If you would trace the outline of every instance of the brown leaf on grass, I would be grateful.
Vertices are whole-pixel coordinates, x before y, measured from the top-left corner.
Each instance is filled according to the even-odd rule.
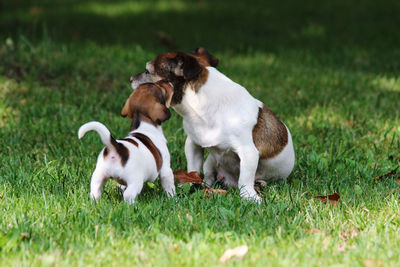
[[[400,180],[397,180],[396,183],[400,185]]]
[[[210,188],[208,189],[203,189],[201,190],[205,192],[205,197],[208,197],[212,195],[219,195],[217,196],[225,195],[227,192],[227,190],[221,189],[216,189]]]
[[[397,174],[397,170],[395,169],[396,170],[392,170],[384,174],[374,177],[373,179],[377,180],[391,176]]]
[[[224,253],[220,258],[219,260],[221,263],[225,263],[233,257],[238,258],[236,259],[241,259],[247,254],[248,250],[248,246],[246,245],[242,245],[231,249],[227,249]]]
[[[183,170],[179,170],[174,172],[174,178],[178,180],[180,184],[189,183],[201,184],[202,182],[202,180],[200,174],[197,172],[193,172],[187,173],[187,172]]]
[[[322,195],[316,196],[314,197],[322,202],[327,203],[334,205],[338,204],[339,203],[340,195],[336,192],[332,193],[334,194],[328,195]]]

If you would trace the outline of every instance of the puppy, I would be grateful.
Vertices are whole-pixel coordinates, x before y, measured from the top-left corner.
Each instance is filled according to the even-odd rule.
[[[185,147],[188,171],[200,171],[203,163],[204,148],[208,149],[210,153],[205,162],[203,168],[205,177],[204,184],[211,185],[217,178],[224,181],[226,185],[240,188],[240,193],[243,198],[260,202],[260,198],[254,189],[254,181],[284,180],[288,177],[294,167],[295,157],[291,135],[285,124],[264,104],[250,95],[245,88],[234,82],[216,69],[218,60],[203,48],[199,48],[190,54],[179,52],[173,52],[162,54],[146,64],[146,71],[130,78],[133,89],[140,84],[165,79],[173,84],[173,97],[171,103],[173,107],[183,118],[183,126],[187,137]]]
[[[123,194],[124,199],[128,204],[133,204],[137,196],[141,191],[144,183],[148,181],[153,182],[159,175],[161,180],[161,184],[168,196],[175,196],[174,176],[170,166],[170,155],[167,146],[167,142],[163,134],[161,123],[169,119],[171,115],[168,109],[170,105],[173,92],[171,85],[166,82],[161,81],[156,83],[146,83],[139,86],[130,96],[127,100],[121,112],[122,116],[132,119],[131,131],[128,136],[123,139],[115,140],[111,135],[108,129],[102,124],[98,122],[89,122],[81,126],[78,133],[78,137],[82,138],[87,131],[96,130],[105,146],[98,156],[97,164],[92,176],[91,185],[91,198],[96,200],[100,198],[101,194],[101,190],[106,181],[111,177],[121,185],[126,188]]]

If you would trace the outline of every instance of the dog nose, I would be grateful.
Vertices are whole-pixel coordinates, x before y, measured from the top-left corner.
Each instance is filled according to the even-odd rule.
[[[131,84],[134,80],[134,77],[132,75],[130,78],[130,82]]]

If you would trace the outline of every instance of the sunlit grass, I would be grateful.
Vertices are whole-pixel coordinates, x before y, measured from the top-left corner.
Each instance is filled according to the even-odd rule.
[[[376,90],[391,92],[400,92],[400,77],[393,77],[379,76],[374,79],[373,79],[371,83],[373,87],[377,89]]]
[[[85,13],[92,12],[99,15],[103,15],[111,17],[114,17],[122,15],[134,15],[138,13],[148,13],[172,11],[180,12],[184,12],[188,4],[187,2],[179,1],[142,1],[138,2],[130,1],[123,1],[115,3],[111,3],[94,1],[80,4],[75,8],[80,12],[84,12]]]

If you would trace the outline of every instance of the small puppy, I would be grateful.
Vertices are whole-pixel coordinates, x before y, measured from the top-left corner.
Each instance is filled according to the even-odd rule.
[[[173,84],[173,96],[171,105],[183,118],[183,126],[187,137],[185,147],[188,171],[200,171],[203,161],[204,149],[208,149],[210,153],[204,163],[203,169],[205,177],[204,184],[211,185],[217,178],[223,180],[226,185],[240,188],[241,197],[259,202],[261,200],[254,189],[255,181],[285,180],[294,168],[295,156],[291,135],[287,127],[265,104],[251,96],[245,88],[227,77],[215,68],[219,61],[203,48],[199,48],[191,53],[173,52],[162,54],[146,64],[146,71],[131,77],[130,81],[133,88],[145,82],[154,82],[165,79]]]
[[[101,190],[106,181],[111,178],[118,182],[121,186],[126,188],[123,194],[124,199],[128,204],[133,204],[137,196],[141,191],[144,183],[148,181],[153,182],[159,175],[161,180],[161,185],[169,196],[175,196],[174,176],[170,166],[170,155],[167,146],[167,141],[163,134],[161,123],[169,119],[171,115],[169,109],[173,92],[171,84],[163,81],[155,83],[146,83],[139,86],[130,96],[127,100],[121,112],[122,116],[132,119],[131,131],[127,137],[123,139],[115,140],[111,135],[108,129],[102,124],[98,122],[89,122],[81,126],[78,133],[78,137],[82,138],[86,132],[92,130],[97,131],[105,147],[99,154],[96,167],[93,173],[91,183],[91,198],[97,200],[101,195]]]

